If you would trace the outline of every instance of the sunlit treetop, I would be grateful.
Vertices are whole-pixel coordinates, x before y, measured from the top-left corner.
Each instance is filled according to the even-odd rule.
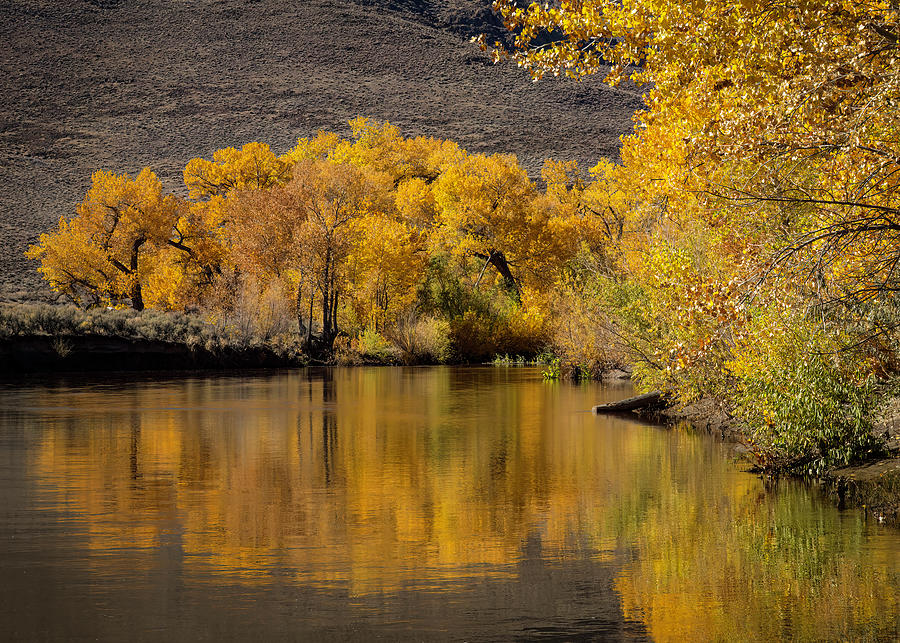
[[[788,145],[853,144],[885,128],[900,104],[900,6],[892,0],[814,0],[759,2],[744,0],[565,0],[521,6],[514,0],[496,0],[494,6],[515,38],[510,48],[495,42],[494,59],[510,57],[537,79],[548,73],[576,78],[601,72],[612,85],[629,76],[638,83],[652,83],[645,97],[648,109],[642,120],[657,118],[684,119],[686,134],[703,139],[697,142],[723,151],[744,150],[749,139],[757,146]],[[686,91],[694,97],[690,106],[699,116],[679,109]]]
[[[201,158],[192,159],[186,166],[183,174],[185,183],[190,190],[190,196],[194,199],[224,195],[234,190],[251,189],[261,189],[284,183],[291,177],[291,159],[275,155],[266,143],[252,142],[245,145],[239,150],[232,147],[221,149],[215,152],[212,161]]]

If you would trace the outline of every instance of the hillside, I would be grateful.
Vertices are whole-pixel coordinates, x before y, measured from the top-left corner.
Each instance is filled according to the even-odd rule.
[[[640,107],[640,95],[631,89],[613,90],[594,80],[579,83],[551,80],[532,84],[525,73],[511,65],[494,66],[467,38],[480,32],[501,33],[485,0],[70,0],[0,1],[0,97],[0,300],[30,299],[45,293],[34,265],[22,256],[25,247],[81,201],[95,169],[134,172],[149,164],[171,190],[182,190],[181,169],[189,158],[209,155],[218,148],[261,140],[280,152],[319,129],[347,132],[347,120],[360,114],[392,122],[409,135],[427,135],[453,139],[470,151],[515,153],[531,174],[537,175],[544,158],[577,159],[588,166],[601,157],[616,157],[619,136],[631,129],[630,115]]]

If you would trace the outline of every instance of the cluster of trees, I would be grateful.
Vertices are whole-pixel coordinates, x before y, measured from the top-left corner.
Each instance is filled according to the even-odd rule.
[[[495,47],[496,58],[511,57],[537,77],[547,73],[575,77],[600,72],[613,84],[627,78],[646,87],[646,109],[637,115],[634,133],[622,141],[621,164],[597,168],[598,187],[623,223],[611,278],[592,278],[582,291],[634,362],[639,379],[685,399],[709,392],[727,401],[754,429],[755,445],[764,461],[786,454],[808,471],[847,462],[880,448],[871,433],[873,408],[898,369],[900,256],[900,5],[894,0],[739,1],[585,0],[522,5],[514,0],[496,0],[495,5],[516,37],[512,48]]]
[[[572,199],[567,185],[576,165],[547,162],[545,191],[537,188],[513,156],[469,154],[453,143],[431,138],[404,138],[395,127],[361,118],[352,121],[350,139],[323,131],[280,156],[259,142],[217,151],[211,159],[193,158],[183,171],[188,198],[163,193],[161,183],[149,168],[134,176],[95,172],[92,187],[72,218],[62,218],[56,231],[44,234],[28,252],[52,287],[78,304],[199,311],[218,318],[254,317],[258,327],[289,315],[310,350],[329,350],[341,332],[354,336],[364,329],[401,338],[404,330],[424,319],[443,321],[455,341],[458,358],[481,359],[499,351],[533,353],[547,340],[547,295],[583,244],[602,245],[609,232]]]

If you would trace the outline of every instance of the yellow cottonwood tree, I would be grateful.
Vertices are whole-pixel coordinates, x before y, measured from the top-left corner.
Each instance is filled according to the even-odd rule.
[[[311,338],[315,302],[319,303],[323,341],[329,346],[338,332],[339,303],[348,294],[348,259],[362,241],[365,227],[357,222],[369,217],[381,217],[391,206],[389,178],[378,172],[321,159],[304,159],[295,164],[292,178],[283,185],[261,190],[246,190],[232,193],[225,207],[226,228],[232,241],[232,260],[235,265],[265,281],[275,279],[294,290],[296,310],[301,327]]]
[[[428,182],[434,181],[447,166],[462,159],[465,154],[455,142],[425,137],[404,138],[397,127],[387,122],[380,124],[368,118],[359,117],[350,121],[352,140],[344,141],[336,147],[332,155],[334,160],[372,169],[390,175],[395,186],[410,179],[422,179]]]
[[[848,415],[861,420],[845,432],[820,430],[849,381],[864,391],[867,374],[896,372],[900,350],[896,294],[900,289],[900,225],[900,9],[893,0],[776,2],[636,0],[567,0],[523,6],[514,0],[496,0],[495,5],[516,37],[512,51],[496,50],[498,59],[508,54],[537,78],[546,73],[575,77],[600,72],[614,85],[626,76],[645,86],[645,110],[636,117],[635,133],[623,140],[621,169],[605,170],[605,186],[592,191],[601,201],[624,200],[622,269],[658,322],[641,327],[657,344],[655,384],[667,379],[676,390],[720,381],[722,391],[756,391],[760,407],[748,409],[747,419],[778,416],[767,443],[807,445],[791,454],[805,461],[845,462],[870,448],[865,418],[872,401],[847,396]],[[747,319],[807,320],[812,315],[818,320],[799,351],[780,351],[772,337],[791,336]],[[772,392],[811,389],[803,409]],[[766,374],[745,367],[756,362],[771,365]],[[788,435],[803,426],[801,440]],[[738,393],[746,407],[751,396]]]
[[[575,205],[559,200],[559,194],[541,195],[513,156],[473,154],[445,169],[432,187],[437,210],[436,224],[432,233],[433,241],[457,257],[477,260],[475,284],[480,283],[489,265],[500,275],[507,290],[518,299],[523,284],[547,289],[578,248],[578,233],[584,217]]]
[[[186,205],[174,196],[163,196],[160,182],[148,167],[133,178],[104,171],[94,172],[91,188],[71,219],[61,218],[57,232],[41,234],[39,242],[28,250],[27,256],[41,261],[40,270],[53,289],[81,304],[116,304],[128,300],[133,308],[141,311],[144,307],[143,289],[155,267],[152,260],[155,251],[168,244],[174,227]]]
[[[532,3],[526,8],[511,0],[494,2],[517,38],[511,55],[537,77],[547,72],[577,77],[600,71],[615,83],[630,70],[636,82],[652,82],[645,95],[647,109],[639,115],[637,132],[623,146],[623,162],[633,172],[642,172],[652,149],[665,151],[664,164],[651,164],[653,188],[671,200],[690,192],[701,196],[708,217],[717,218],[728,205],[740,224],[768,223],[778,253],[777,264],[815,276],[824,287],[826,297],[862,299],[900,286],[889,266],[898,255],[888,248],[895,248],[900,159],[900,8],[889,0],[850,2],[839,0],[751,3],[734,0],[673,2],[664,0],[593,0]],[[554,35],[549,43],[535,38],[548,32]]]
[[[518,250],[527,248],[528,207],[536,196],[536,190],[514,157],[499,155],[488,156],[477,154],[468,157],[444,171],[435,183],[433,190],[439,213],[439,225],[436,232],[442,243],[457,257],[475,257],[484,264],[475,282],[479,283],[488,265],[492,265],[502,278],[508,290],[518,296],[520,285],[514,270]]]

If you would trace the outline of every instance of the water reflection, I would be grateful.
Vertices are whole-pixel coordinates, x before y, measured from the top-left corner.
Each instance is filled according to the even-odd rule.
[[[727,447],[682,430],[671,431],[584,413],[591,405],[628,394],[626,390],[544,383],[534,369],[311,369],[271,376],[193,379],[86,386],[40,386],[0,390],[2,448],[26,465],[4,469],[15,507],[3,529],[33,535],[42,548],[15,542],[2,562],[12,570],[14,559],[62,569],[113,603],[112,613],[130,612],[107,594],[122,587],[157,598],[156,616],[179,619],[182,634],[220,608],[202,607],[208,595],[230,609],[250,599],[252,611],[301,632],[324,631],[343,639],[368,635],[467,638],[592,636],[659,639],[894,638],[900,631],[900,533],[865,523],[858,513],[839,514],[810,488],[790,483],[775,491],[731,464]],[[308,610],[285,616],[301,589]]]

